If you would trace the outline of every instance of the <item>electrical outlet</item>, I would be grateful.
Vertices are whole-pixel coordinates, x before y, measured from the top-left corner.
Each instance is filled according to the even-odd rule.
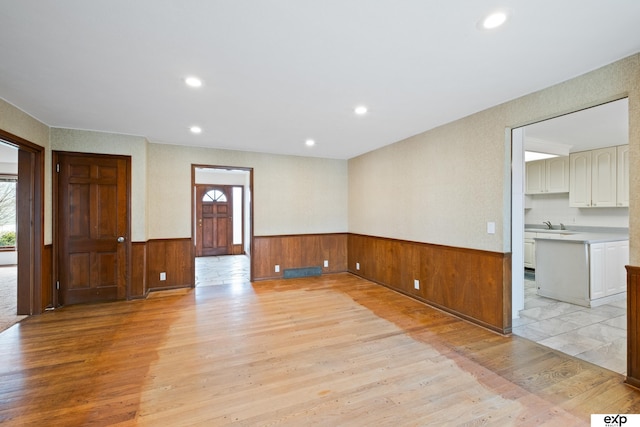
[[[324,260],[324,267],[329,267],[329,262],[328,260]]]
[[[358,262],[356,262],[356,270],[360,270],[360,263]]]
[[[414,289],[419,290],[420,288],[420,281],[416,279],[415,281],[414,279]]]
[[[275,272],[278,273],[280,272],[280,265],[275,265]]]
[[[160,275],[160,281],[165,281],[166,279],[166,272],[161,272]]]

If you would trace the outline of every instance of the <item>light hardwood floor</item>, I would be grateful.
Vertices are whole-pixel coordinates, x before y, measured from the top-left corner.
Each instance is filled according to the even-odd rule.
[[[590,413],[639,413],[640,392],[624,384],[623,376],[516,336],[504,337],[458,319],[375,284],[346,273],[322,277],[215,286],[155,293],[145,300],[68,307],[29,318],[0,334],[0,422],[9,425],[148,425],[153,426],[228,425],[422,426],[426,425],[567,426],[589,425]]]

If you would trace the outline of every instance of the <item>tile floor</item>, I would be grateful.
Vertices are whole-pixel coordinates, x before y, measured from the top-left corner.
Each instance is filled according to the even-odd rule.
[[[197,257],[195,260],[195,265],[196,287],[230,284],[242,284],[250,281],[250,274],[249,257],[245,255],[227,255],[225,256]]]
[[[622,374],[626,374],[626,299],[597,307],[591,308],[575,305],[543,297],[536,295],[535,281],[525,280],[525,309],[520,312],[520,319],[513,319],[513,334],[529,339],[543,345]]]

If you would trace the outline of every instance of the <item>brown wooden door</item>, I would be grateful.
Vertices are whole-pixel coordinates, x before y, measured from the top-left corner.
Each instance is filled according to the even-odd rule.
[[[209,256],[226,255],[231,254],[232,238],[232,194],[231,187],[227,186],[213,185],[196,185],[196,225],[197,229],[196,244],[196,256]]]
[[[98,302],[122,299],[127,298],[127,263],[129,243],[129,195],[130,158],[118,156],[92,155],[65,153],[57,153],[58,166],[57,211],[58,270],[60,303],[64,305],[91,302]]]

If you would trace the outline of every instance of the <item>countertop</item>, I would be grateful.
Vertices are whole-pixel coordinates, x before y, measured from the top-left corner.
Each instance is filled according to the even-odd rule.
[[[550,230],[542,227],[529,226],[525,226],[524,232],[537,232],[536,240],[542,240],[551,241],[555,240],[569,243],[588,244],[628,240],[629,236],[628,229],[623,228],[603,227],[583,227],[567,228],[566,230],[556,229],[555,228]]]

